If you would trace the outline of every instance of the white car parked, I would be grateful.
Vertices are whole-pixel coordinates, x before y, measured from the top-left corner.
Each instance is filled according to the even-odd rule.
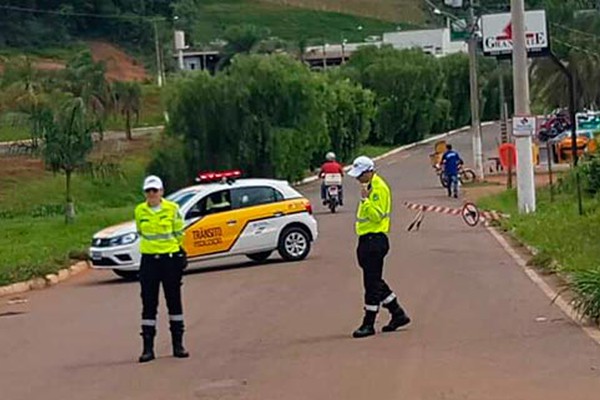
[[[203,181],[220,180],[185,188],[165,197],[179,204],[185,223],[184,247],[190,261],[244,255],[257,262],[265,261],[276,249],[285,261],[303,260],[310,252],[311,244],[318,236],[317,222],[312,214],[312,207],[309,201],[285,181],[262,179],[223,179],[223,174],[208,174]],[[117,275],[127,279],[137,279],[140,261],[139,240],[134,221],[104,229],[93,236],[90,254],[93,268],[113,270]]]

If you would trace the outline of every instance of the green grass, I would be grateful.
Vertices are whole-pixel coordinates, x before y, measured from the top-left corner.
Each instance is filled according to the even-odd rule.
[[[530,260],[529,264],[546,271],[559,272],[565,279],[565,289],[570,289],[572,296],[572,305],[578,313],[596,324],[600,324],[600,264],[597,257],[600,252],[600,197],[586,198],[584,203],[585,215],[579,216],[577,201],[572,189],[557,194],[554,201],[550,202],[549,189],[538,191],[538,204],[536,213],[524,216],[517,213],[517,202],[515,190],[511,190],[498,195],[483,199],[478,203],[482,208],[499,210],[510,213],[512,217],[502,225],[511,230],[519,240],[536,248],[540,252]]]
[[[423,6],[424,4],[422,0],[263,0],[271,3],[284,4],[317,10],[332,11],[372,17],[379,19],[390,21],[419,22],[423,21]]]
[[[0,233],[0,252],[2,256],[0,263],[0,285],[24,280],[54,272],[69,264],[69,254],[85,252],[89,245],[93,233],[102,228],[131,218],[132,212],[132,206],[104,209],[98,208],[79,213],[75,223],[71,225],[65,225],[63,216],[58,216],[42,218],[22,217],[2,221],[2,229]]]
[[[0,142],[5,141],[12,141],[24,139],[29,139],[29,132],[27,128],[22,126],[17,126],[2,124],[0,124]]]
[[[359,151],[360,155],[364,155],[371,158],[376,157],[382,155],[391,150],[397,147],[398,146],[381,146],[367,145],[363,145]]]
[[[164,118],[164,110],[161,97],[160,88],[155,85],[142,85],[142,106],[138,121],[132,121],[134,128],[139,127],[159,126],[165,123]],[[111,115],[106,122],[106,128],[112,130],[125,131],[125,119],[120,115]]]
[[[157,126],[164,124],[164,113],[161,97],[160,88],[155,85],[142,85],[142,107],[138,121],[133,121],[134,128],[139,127]],[[2,118],[0,118],[0,142],[5,141],[9,141],[25,139],[30,139],[30,134],[28,128],[24,126],[20,126],[12,125],[7,122],[2,122]],[[105,123],[105,129],[110,130],[121,131],[125,131],[125,125],[124,118],[119,114],[112,114],[107,119]]]
[[[77,212],[74,224],[66,225],[62,213],[64,198],[64,176],[47,173],[37,177],[24,179],[7,176],[0,177],[0,185],[4,188],[0,194],[0,221],[2,225],[0,232],[0,285],[22,280],[56,271],[68,264],[69,254],[86,252],[93,233],[107,226],[132,218],[133,208],[142,198],[139,189],[148,157],[147,152],[129,157],[122,163],[123,177],[104,180],[93,180],[90,176],[76,175],[73,181],[73,195]]]
[[[506,228],[511,229],[519,239],[539,250],[546,257],[550,257],[558,262],[563,271],[568,272],[593,269],[599,267],[598,256],[600,252],[600,200],[592,198],[586,199],[584,205],[586,212],[584,216],[578,216],[577,199],[572,193],[560,193],[556,195],[554,202],[550,202],[549,189],[542,189],[537,192],[538,200],[536,213],[528,215],[519,215],[517,207],[516,191],[512,190],[493,196],[481,199],[478,203],[482,208],[506,212],[511,215],[510,220],[504,222]]]
[[[0,47],[0,57],[7,57],[28,56],[35,60],[40,58],[43,59],[48,59],[67,60],[80,52],[88,48],[84,42],[72,42],[60,47],[32,47],[22,48]]]
[[[397,24],[372,18],[334,12],[319,11],[252,0],[209,0],[202,3],[194,30],[194,40],[201,42],[207,42],[222,35],[226,28],[232,25],[249,24],[269,28],[272,35],[283,39],[297,41],[301,38],[312,39],[316,41],[324,40],[340,43],[342,36],[350,41],[361,41],[369,35],[380,35],[384,32],[395,31],[397,26],[407,27],[409,24]],[[358,30],[358,26],[362,26],[362,30]]]

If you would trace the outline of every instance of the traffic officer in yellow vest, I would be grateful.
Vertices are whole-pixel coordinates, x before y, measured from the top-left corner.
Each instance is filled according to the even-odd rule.
[[[156,176],[148,176],[143,184],[146,201],[138,205],[135,210],[135,218],[137,230],[141,240],[140,245],[141,259],[140,272],[141,294],[143,307],[141,324],[143,341],[143,352],[139,359],[142,363],[154,360],[154,338],[156,334],[157,311],[158,305],[160,284],[162,283],[169,315],[170,327],[174,357],[185,358],[190,355],[183,346],[184,323],[181,296],[182,272],[186,265],[186,255],[182,248],[184,229],[184,224],[177,204],[163,198],[163,184],[160,178]]]
[[[355,229],[359,238],[357,252],[358,262],[363,272],[365,311],[365,315],[361,326],[353,333],[353,337],[360,338],[375,335],[374,325],[380,304],[390,312],[391,316],[390,322],[382,328],[383,332],[391,332],[410,323],[410,319],[400,305],[395,295],[383,278],[384,259],[389,250],[388,234],[390,229],[390,220],[392,208],[392,200],[390,188],[387,184],[375,171],[375,165],[372,159],[365,156],[360,156],[354,160],[353,165],[348,175],[357,179],[361,184],[361,200],[358,208]]]

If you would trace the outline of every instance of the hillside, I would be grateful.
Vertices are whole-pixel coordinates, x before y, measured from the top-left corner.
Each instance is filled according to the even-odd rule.
[[[142,64],[119,47],[104,41],[90,41],[75,48],[80,51],[87,47],[90,51],[95,62],[101,61],[105,63],[106,69],[106,76],[109,81],[144,81],[148,79],[149,75]],[[70,55],[57,52],[56,56],[52,56],[52,51],[49,50],[43,53],[48,55],[47,57],[38,55],[35,53],[24,52],[31,58],[33,66],[37,69],[42,70],[59,70],[65,68],[66,62]],[[10,62],[11,58],[21,55],[19,52],[13,51],[11,53],[0,58],[0,74],[4,70],[3,64]]]
[[[324,0],[332,4],[319,6],[317,1],[306,2],[299,0],[202,0],[197,7],[176,9],[175,11],[180,17],[176,24],[176,28],[185,30],[193,45],[205,44],[222,37],[226,29],[231,26],[244,24],[267,28],[271,35],[294,42],[303,39],[318,42],[327,41],[339,43],[343,38],[352,41],[361,41],[372,35],[379,35],[387,31],[395,31],[398,27],[408,28],[411,24],[404,19],[387,18],[386,20],[366,16],[374,11],[383,14],[385,9],[366,5],[367,0],[349,0],[349,5],[355,2],[362,2],[364,7],[362,16],[358,8],[345,8],[337,12],[334,4],[343,0]],[[373,0],[372,3],[379,4],[392,3],[396,1],[415,1],[413,0]]]
[[[384,21],[399,22],[419,24],[423,22],[424,15],[422,6],[424,2],[420,0],[261,0],[268,2],[305,8],[321,11],[326,11],[351,14],[360,16],[376,18]]]

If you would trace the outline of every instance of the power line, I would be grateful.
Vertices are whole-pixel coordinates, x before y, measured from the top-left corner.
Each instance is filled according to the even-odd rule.
[[[88,13],[64,11],[45,10],[7,5],[0,5],[0,9],[12,11],[29,13],[36,14],[47,14],[65,16],[84,17],[108,19],[137,20],[145,20],[151,22],[157,20],[166,20],[166,17],[151,17],[116,14],[102,14]]]
[[[551,38],[551,41],[555,42],[559,44],[569,48],[594,57],[600,59],[600,54],[595,52],[593,52],[583,48],[555,38]]]
[[[568,27],[557,23],[551,22],[551,25],[569,32],[574,33],[585,36],[595,39],[600,39],[600,36],[587,32]]]

